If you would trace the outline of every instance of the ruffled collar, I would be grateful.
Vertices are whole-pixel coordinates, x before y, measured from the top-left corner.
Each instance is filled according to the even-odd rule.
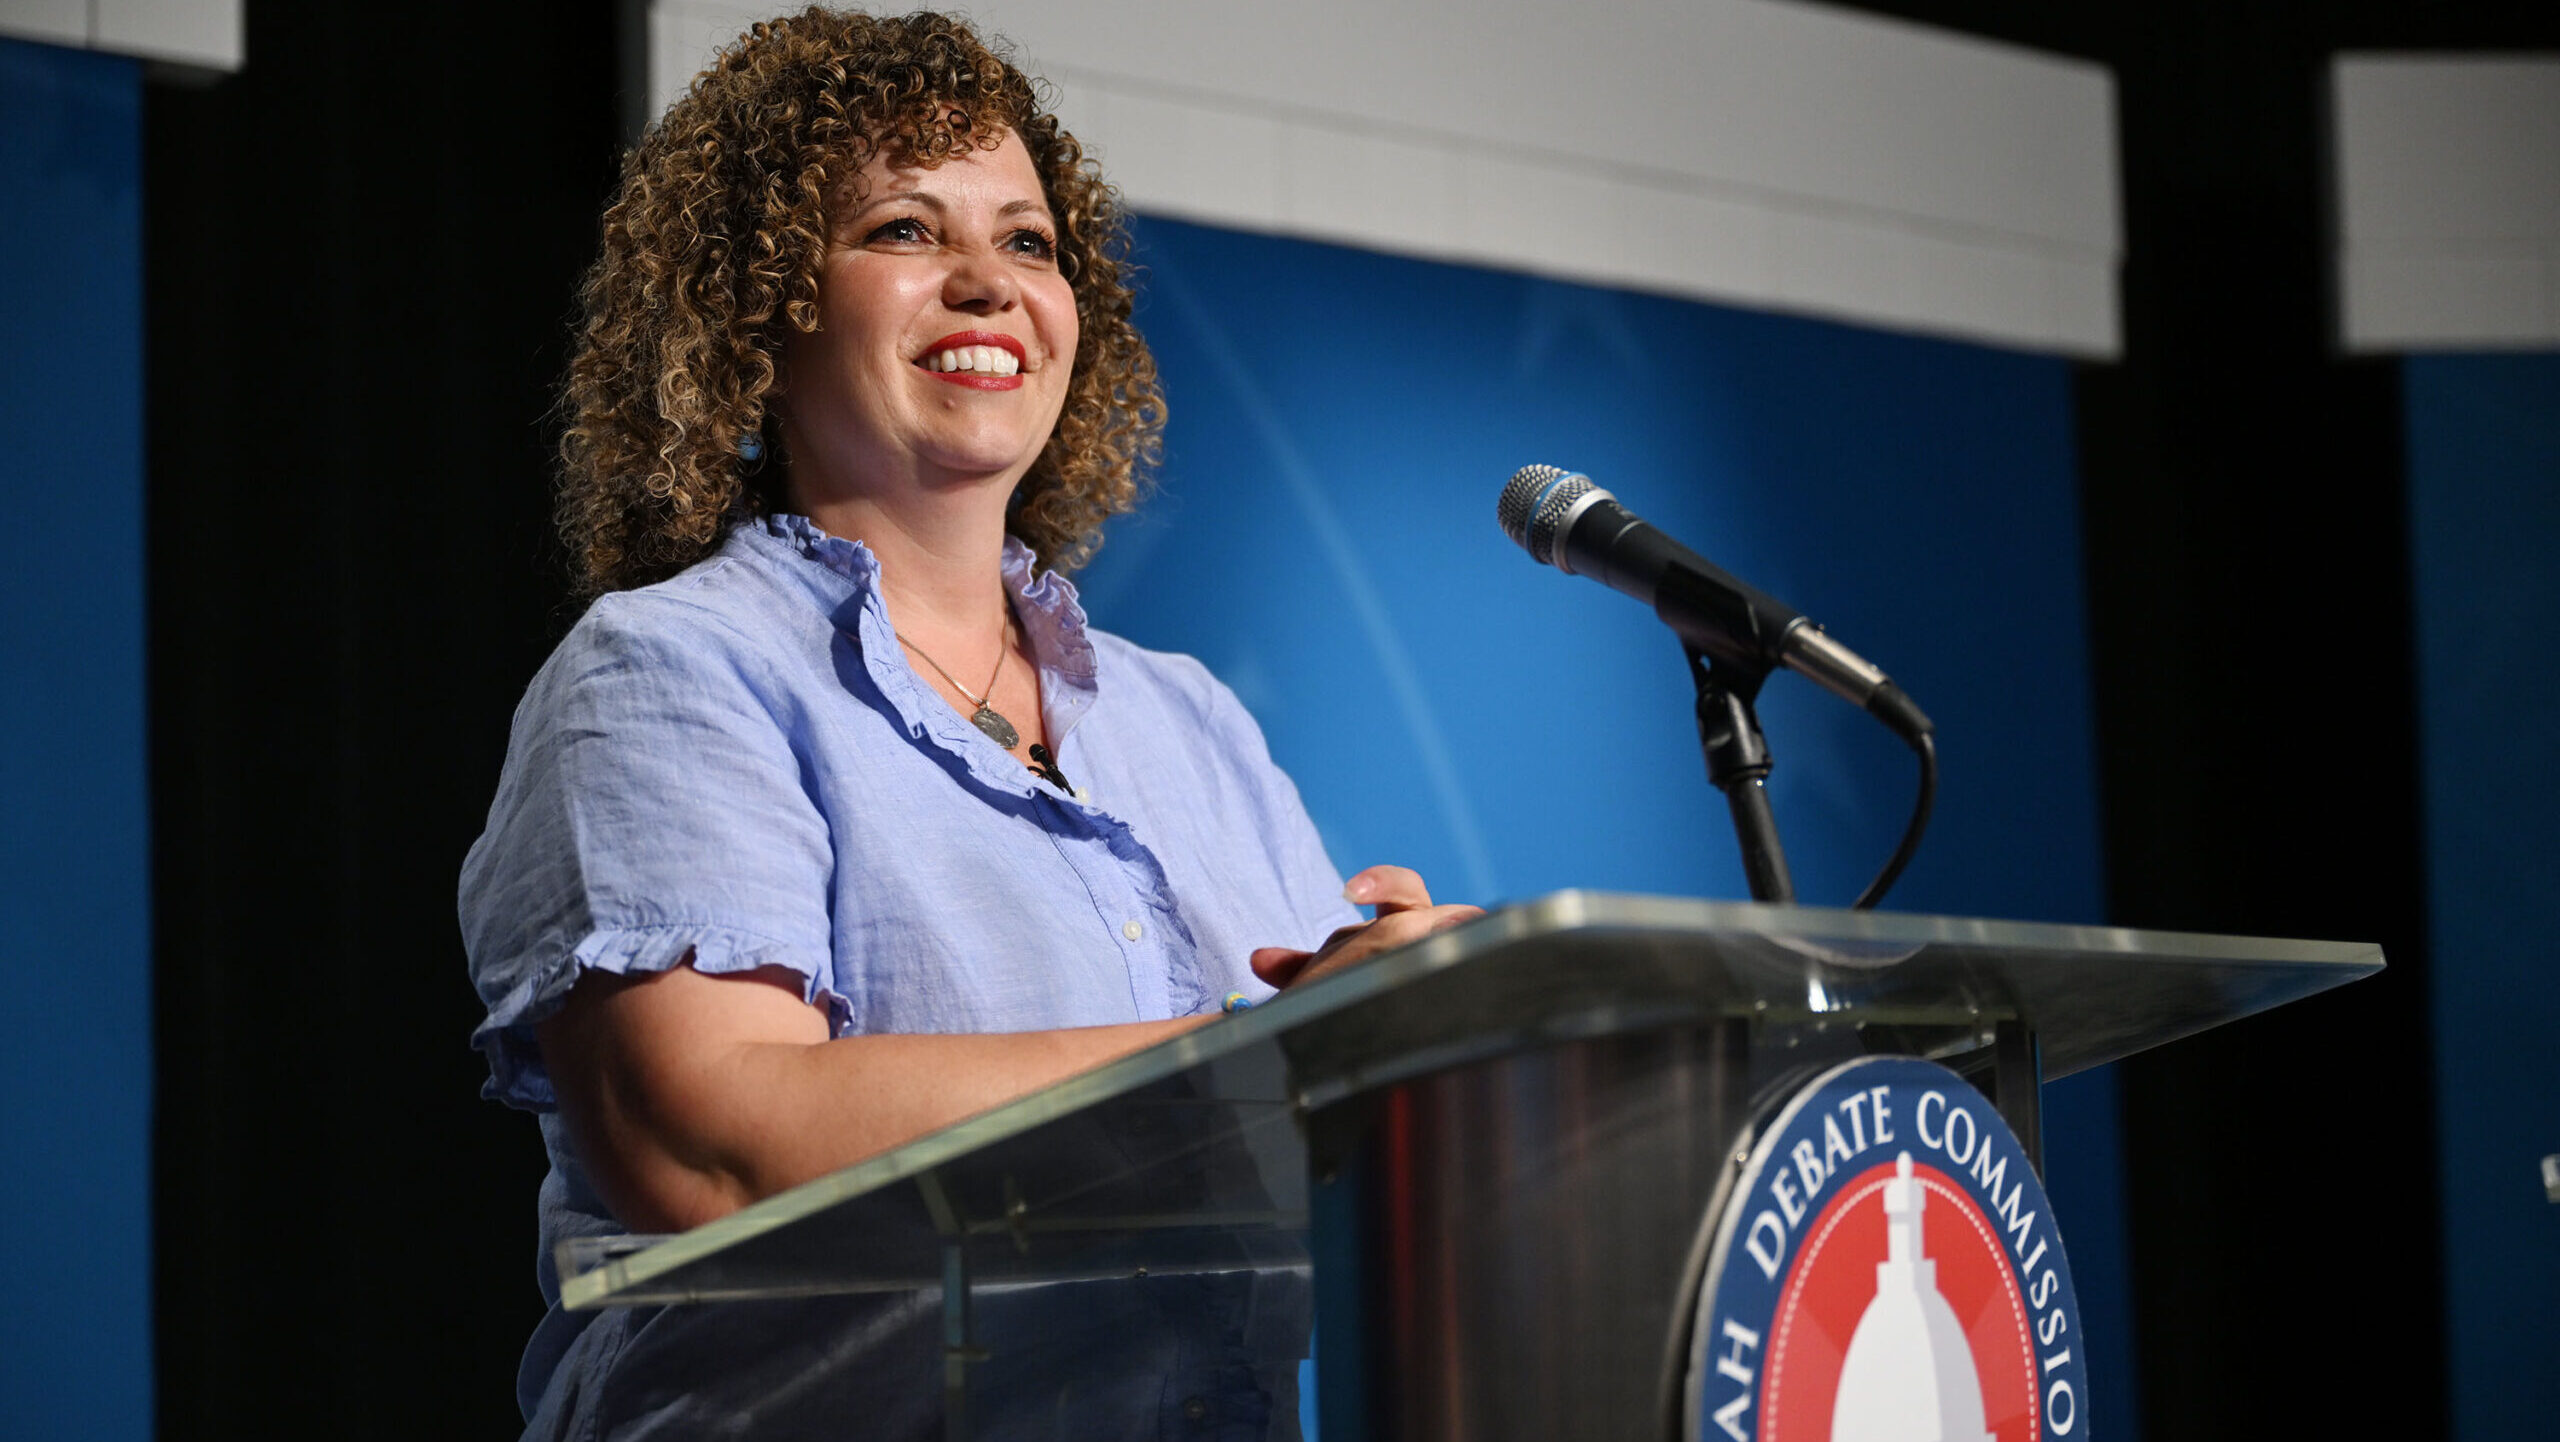
[[[843,626],[861,646],[867,670],[911,726],[919,726],[971,761],[972,767],[1012,789],[1029,783],[1031,772],[971,726],[921,680],[897,643],[880,590],[880,561],[864,542],[831,535],[806,516],[773,513],[759,521],[763,531],[851,583],[860,618],[857,626]],[[1063,760],[1067,737],[1090,708],[1097,694],[1098,666],[1075,585],[1059,572],[1036,569],[1036,556],[1028,546],[1008,534],[999,563],[1002,579],[1039,671],[1044,731]]]

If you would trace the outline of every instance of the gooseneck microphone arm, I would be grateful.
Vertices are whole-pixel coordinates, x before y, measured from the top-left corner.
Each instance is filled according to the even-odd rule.
[[[1594,579],[1648,604],[1682,640],[1698,690],[1698,721],[1710,779],[1727,796],[1754,899],[1791,901],[1792,887],[1763,785],[1772,763],[1752,705],[1770,670],[1789,668],[1878,717],[1905,739],[1919,757],[1920,777],[1914,812],[1893,855],[1852,905],[1863,910],[1878,903],[1912,857],[1934,805],[1937,771],[1932,723],[1889,677],[1795,611],[1732,576],[1630,513],[1586,477],[1551,466],[1529,466],[1517,471],[1497,502],[1502,528],[1537,560]]]

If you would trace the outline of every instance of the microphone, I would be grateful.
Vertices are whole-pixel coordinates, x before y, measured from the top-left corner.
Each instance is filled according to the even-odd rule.
[[[1759,671],[1789,668],[1882,720],[1915,746],[1934,729],[1926,716],[1885,674],[1790,607],[1763,593],[1695,554],[1625,509],[1587,477],[1543,464],[1517,470],[1499,497],[1496,516],[1505,532],[1537,561],[1596,580],[1649,605],[1688,645],[1716,660]]]

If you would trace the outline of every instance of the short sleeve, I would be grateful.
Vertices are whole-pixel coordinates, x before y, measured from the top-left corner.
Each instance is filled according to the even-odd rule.
[[[1274,860],[1290,910],[1301,928],[1293,937],[1272,939],[1276,943],[1316,949],[1338,928],[1363,921],[1360,911],[1343,897],[1344,876],[1329,855],[1293,781],[1272,759],[1264,732],[1231,689],[1193,661],[1208,696],[1207,728],[1253,788],[1259,829]]]
[[[532,1032],[589,969],[624,974],[668,969],[686,959],[707,974],[786,966],[804,977],[804,994],[841,1033],[848,1013],[832,974],[829,908],[834,862],[826,821],[806,788],[800,755],[807,724],[750,642],[722,621],[663,594],[635,593],[602,597],[539,672],[514,718],[508,755],[486,830],[468,853],[460,883],[460,916],[474,982],[488,1013],[472,1037],[492,1068],[486,1094],[527,1109],[549,1110],[555,1099]]]

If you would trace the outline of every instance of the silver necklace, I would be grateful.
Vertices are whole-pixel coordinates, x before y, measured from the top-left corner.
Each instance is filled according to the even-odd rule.
[[[970,699],[975,708],[969,719],[973,725],[1001,748],[1010,751],[1019,741],[1019,733],[1012,723],[988,704],[1010,647],[1009,632],[1000,635],[1000,646],[996,664],[982,695],[972,698],[966,688],[932,657],[901,634],[898,638],[902,644],[931,666],[966,699]]]

